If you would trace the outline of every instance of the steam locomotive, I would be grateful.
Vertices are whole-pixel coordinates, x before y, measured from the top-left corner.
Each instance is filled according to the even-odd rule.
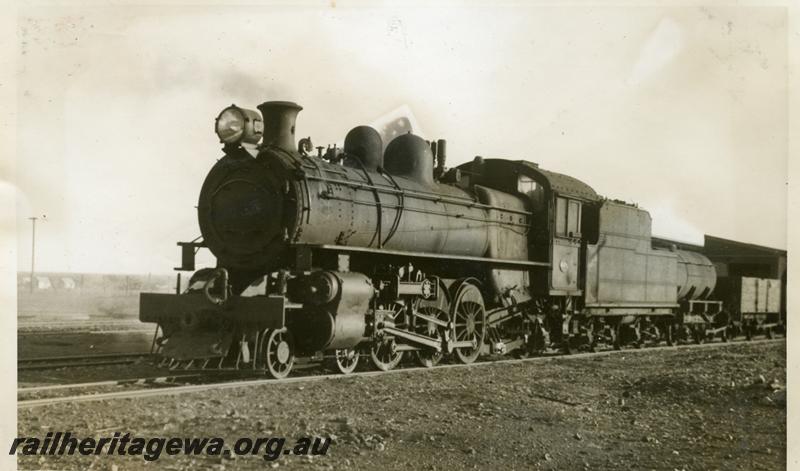
[[[354,127],[345,137],[343,148],[313,148],[310,139],[295,140],[295,122],[301,107],[291,102],[270,101],[250,110],[232,105],[221,112],[214,124],[225,153],[210,170],[202,187],[197,208],[202,240],[182,243],[182,270],[194,271],[196,250],[207,248],[216,256],[218,266],[195,271],[183,293],[141,293],[140,320],[159,324],[153,347],[172,365],[260,369],[278,379],[287,376],[298,358],[325,361],[342,373],[352,372],[363,357],[382,370],[394,369],[406,356],[429,368],[447,357],[467,364],[484,354],[537,354],[549,348],[571,349],[678,341],[728,335],[732,320],[722,301],[712,298],[717,278],[713,263],[700,252],[652,247],[650,214],[637,206],[599,196],[590,186],[572,177],[546,170],[529,161],[480,158],[451,169],[446,168],[446,140],[429,142],[411,133],[396,136],[385,148],[379,132],[367,126]]]

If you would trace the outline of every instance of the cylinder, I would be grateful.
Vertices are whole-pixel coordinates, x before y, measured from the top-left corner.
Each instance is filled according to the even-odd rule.
[[[303,350],[312,351],[347,348],[352,348],[366,340],[367,324],[367,317],[375,291],[368,277],[360,273],[324,271],[311,274],[305,284],[316,285],[323,279],[336,285],[334,298],[321,304],[317,296],[303,301],[304,309],[295,317],[294,330]]]
[[[315,304],[323,304],[331,302],[339,295],[340,285],[339,281],[333,272],[321,271],[312,274],[304,279],[303,287],[299,302]]]
[[[333,337],[326,348],[331,349],[352,348],[364,341],[367,329],[366,318],[375,291],[368,277],[362,274],[351,272],[347,273],[335,272],[341,286],[341,293],[335,308]]]
[[[708,258],[699,253],[681,250],[676,250],[677,260],[677,266],[676,281],[678,293],[678,299],[682,300],[687,299],[703,299],[708,297],[713,291],[716,284],[716,271],[714,266]]]
[[[262,142],[263,147],[272,146],[277,147],[289,152],[296,152],[295,129],[296,119],[298,114],[302,107],[293,102],[281,101],[271,101],[263,103],[257,107],[261,112],[263,117],[264,128]]]

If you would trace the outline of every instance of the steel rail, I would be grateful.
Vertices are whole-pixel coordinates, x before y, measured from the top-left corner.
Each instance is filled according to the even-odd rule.
[[[143,378],[136,378],[79,383],[38,386],[34,386],[18,389],[17,394],[25,394],[54,391],[58,390],[113,386],[140,385],[158,384],[167,383],[172,381],[193,378],[199,378],[205,375],[198,373],[192,374],[163,376],[159,376]]]
[[[18,408],[29,408],[66,403],[89,402],[108,400],[165,396],[214,390],[219,390],[266,385],[275,385],[370,377],[388,374],[412,374],[424,371],[434,371],[447,369],[478,368],[489,365],[508,364],[520,364],[562,360],[593,358],[622,354],[636,354],[644,352],[655,352],[725,347],[732,345],[753,345],[786,342],[782,339],[767,339],[751,341],[721,342],[698,344],[667,346],[662,346],[640,349],[607,350],[607,351],[537,357],[522,359],[489,360],[468,364],[455,364],[441,365],[433,368],[415,367],[396,369],[385,371],[373,371],[353,373],[348,375],[338,374],[285,378],[280,380],[270,379],[261,379],[181,386],[161,389],[150,389],[114,392],[40,399],[22,400],[17,403]]]
[[[49,321],[21,321],[17,323],[18,328],[45,327],[59,326],[86,325],[92,326],[103,325],[121,325],[134,324],[138,322],[138,319],[133,318],[129,319],[102,319],[98,320],[88,319],[55,320]]]
[[[67,367],[74,367],[97,366],[132,363],[142,358],[150,357],[152,354],[148,352],[135,352],[133,353],[119,353],[49,357],[44,357],[24,359],[22,358],[18,359],[17,366],[18,370],[30,370],[51,369]]]
[[[149,352],[132,352],[128,353],[110,353],[87,355],[72,355],[48,357],[18,358],[18,362],[36,362],[59,361],[67,361],[89,359],[103,359],[149,355]]]
[[[152,329],[140,329],[104,330],[90,330],[86,328],[79,328],[81,329],[47,330],[43,330],[37,331],[33,330],[17,331],[17,337],[43,336],[66,335],[92,335],[115,334],[133,334],[148,333],[152,332]]]
[[[264,378],[264,373],[247,369],[225,369],[221,370],[211,369],[200,370],[194,369],[188,373],[146,377],[127,378],[78,383],[59,384],[23,387],[17,390],[18,395],[73,389],[84,389],[102,387],[172,384],[176,381],[207,378],[213,380],[249,377],[251,378],[255,376],[260,379]],[[293,371],[311,370],[318,365],[312,363],[303,363],[294,365]]]

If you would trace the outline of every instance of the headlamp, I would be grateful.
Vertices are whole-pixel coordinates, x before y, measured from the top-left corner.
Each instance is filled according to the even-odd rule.
[[[232,144],[245,143],[254,144],[258,143],[262,136],[263,130],[263,122],[260,114],[256,111],[246,109],[231,105],[221,111],[215,121],[215,132],[223,144]]]

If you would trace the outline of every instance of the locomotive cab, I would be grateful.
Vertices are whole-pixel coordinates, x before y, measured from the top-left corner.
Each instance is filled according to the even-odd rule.
[[[462,173],[471,177],[468,183],[484,185],[500,191],[516,194],[524,198],[532,213],[530,230],[528,238],[528,260],[549,264],[549,270],[531,269],[529,291],[532,296],[580,296],[582,292],[581,283],[581,265],[583,241],[584,214],[588,211],[593,211],[593,205],[600,199],[591,187],[572,177],[539,168],[537,164],[526,161],[512,161],[501,159],[485,159],[477,157],[474,161],[461,166]]]

